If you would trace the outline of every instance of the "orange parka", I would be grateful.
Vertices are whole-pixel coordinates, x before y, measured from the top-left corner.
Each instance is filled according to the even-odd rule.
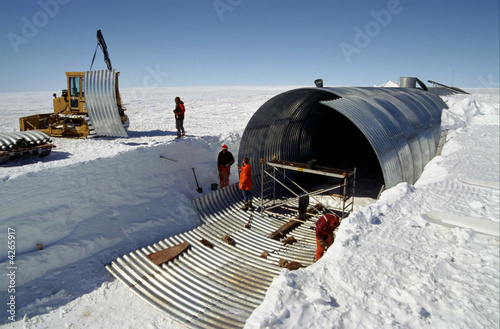
[[[252,168],[249,164],[245,164],[241,169],[240,176],[239,184],[239,188],[242,190],[251,190],[253,186],[251,170],[252,170]]]

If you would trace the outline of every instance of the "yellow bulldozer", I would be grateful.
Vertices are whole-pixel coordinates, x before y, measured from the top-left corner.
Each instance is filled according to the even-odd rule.
[[[85,138],[89,136],[102,136],[127,137],[127,131],[129,121],[121,101],[118,85],[118,79],[119,73],[112,68],[104,39],[100,30],[97,30],[97,46],[102,49],[108,70],[98,70],[82,72],[66,72],[67,82],[67,88],[63,89],[60,98],[54,92],[53,107],[54,113],[38,114],[20,118],[20,131],[37,130],[50,136],[59,137]],[[96,55],[94,52],[91,68]]]

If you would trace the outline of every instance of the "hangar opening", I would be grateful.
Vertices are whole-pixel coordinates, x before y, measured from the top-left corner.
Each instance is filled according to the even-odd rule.
[[[356,186],[357,192],[363,191],[364,185],[371,184],[369,191],[374,189],[373,184],[390,188],[401,182],[415,183],[422,172],[425,165],[435,156],[441,132],[441,111],[447,107],[438,95],[452,94],[456,92],[443,88],[430,88],[422,89],[411,87],[400,88],[348,87],[321,87],[315,88],[301,88],[285,92],[270,99],[259,108],[250,120],[242,137],[239,153],[239,162],[245,157],[249,158],[257,178],[260,174],[259,160],[269,161],[274,158],[304,163],[314,159],[319,166],[348,170],[356,169],[358,182]],[[294,180],[311,186],[330,183],[324,178],[302,173],[291,173]]]
[[[315,160],[318,165],[326,167],[348,170],[354,170],[356,167],[356,176],[358,191],[357,195],[375,198],[384,184],[382,172],[376,155],[373,148],[360,130],[353,123],[340,113],[330,108],[319,103],[314,110],[316,119],[315,125],[312,125],[311,142],[311,158]],[[315,175],[309,175],[308,179],[310,187],[325,184],[335,184],[335,179],[327,178]]]

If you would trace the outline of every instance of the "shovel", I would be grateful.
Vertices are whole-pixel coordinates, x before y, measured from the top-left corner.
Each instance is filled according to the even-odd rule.
[[[197,191],[198,193],[202,193],[202,188],[200,188],[196,177],[195,170],[196,169],[192,168],[193,172],[197,187]]]
[[[245,226],[245,227],[249,229],[251,228],[252,214],[251,214],[247,223]]]
[[[178,161],[164,156],[160,155],[160,158],[166,159],[174,162],[176,162]]]

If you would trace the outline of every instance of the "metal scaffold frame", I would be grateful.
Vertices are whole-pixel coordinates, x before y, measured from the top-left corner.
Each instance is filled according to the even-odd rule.
[[[295,196],[300,205],[300,198],[306,196],[316,200],[317,204],[322,204],[315,196],[328,194],[332,199],[337,201],[337,205],[329,208],[339,213],[341,219],[345,218],[353,211],[356,173],[356,168],[352,171],[316,166],[313,165],[275,159],[268,161],[261,159],[261,208],[261,212],[268,212],[276,215],[277,213],[270,211],[274,208],[283,208],[290,209],[288,204],[291,200],[277,202],[277,184],[282,187]],[[308,191],[286,175],[287,170],[295,171],[337,178],[341,180],[340,183],[326,187],[313,191]],[[302,192],[298,193],[284,183],[284,181],[290,182]],[[336,189],[339,193],[331,193]]]

